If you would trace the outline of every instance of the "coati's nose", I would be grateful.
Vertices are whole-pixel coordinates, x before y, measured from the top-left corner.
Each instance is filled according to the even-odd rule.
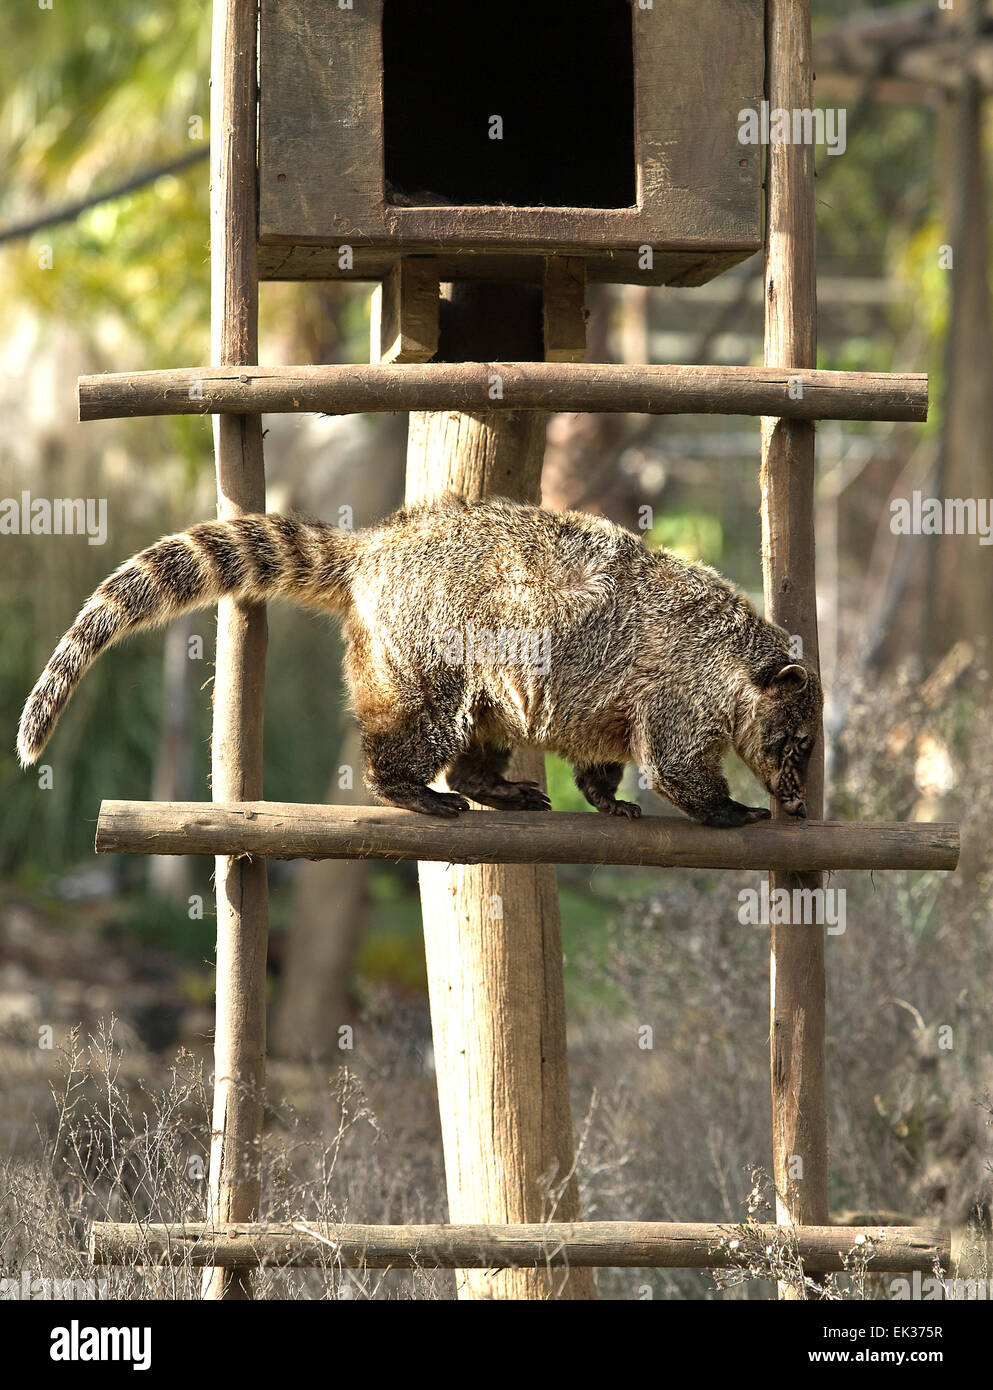
[[[785,810],[791,815],[798,818],[806,818],[807,814],[807,810],[805,801],[801,799],[793,799],[783,803]]]

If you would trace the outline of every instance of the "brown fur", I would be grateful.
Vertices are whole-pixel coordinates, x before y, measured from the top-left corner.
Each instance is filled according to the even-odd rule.
[[[369,530],[350,534],[320,523],[267,515],[203,524],[159,542],[120,567],[98,588],[58,647],[24,707],[18,745],[23,764],[36,761],[83,672],[104,647],[126,635],[231,594],[254,602],[282,598],[345,616],[346,672],[353,709],[362,726],[369,787],[389,804],[450,816],[468,809],[465,797],[502,809],[537,809],[549,804],[535,784],[508,782],[503,775],[511,748],[525,744],[556,751],[575,765],[577,784],[594,807],[609,814],[638,815],[640,808],[615,799],[625,762],[633,760],[651,771],[653,787],[688,814],[710,825],[737,825],[769,815],[731,800],[720,763],[733,746],[767,789],[795,814],[803,814],[804,778],[821,711],[820,681],[810,664],[791,658],[786,633],[758,617],[748,600],[712,570],[645,547],[637,537],[601,518],[571,512],[555,513],[498,499],[472,505],[450,497],[435,505],[404,509]],[[448,794],[428,787],[447,768]]]

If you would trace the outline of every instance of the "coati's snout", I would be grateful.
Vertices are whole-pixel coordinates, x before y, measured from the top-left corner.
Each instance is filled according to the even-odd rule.
[[[807,662],[790,662],[779,667],[761,684],[758,698],[738,750],[746,763],[770,793],[791,816],[806,817],[806,775],[819,724],[824,700],[817,672]]]

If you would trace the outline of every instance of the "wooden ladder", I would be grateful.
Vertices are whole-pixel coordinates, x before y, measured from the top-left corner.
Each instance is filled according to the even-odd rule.
[[[204,1222],[168,1226],[96,1223],[91,1239],[94,1262],[187,1261],[207,1268],[205,1291],[211,1297],[248,1297],[252,1267],[319,1264],[332,1255],[343,1265],[479,1268],[547,1265],[711,1268],[736,1264],[727,1225],[644,1222],[570,1222],[412,1227],[267,1224],[259,1220],[268,917],[267,858],[370,857],[463,863],[599,863],[771,870],[774,884],[816,888],[829,869],[954,869],[958,858],[958,828],[950,825],[824,823],[822,754],[810,764],[807,823],[771,822],[735,830],[710,830],[673,818],[649,817],[633,822],[582,815],[473,813],[451,823],[392,809],[270,804],[262,800],[262,727],[266,624],[265,609],[224,599],[218,617],[211,804],[103,803],[95,845],[100,852],[217,855],[217,1005],[209,1212]],[[211,113],[212,365],[208,368],[89,377],[79,382],[80,419],[187,413],[213,414],[220,518],[266,510],[260,414],[273,411],[540,410],[745,413],[762,416],[763,567],[767,617],[801,639],[804,655],[817,661],[814,573],[814,421],[818,419],[923,420],[927,411],[926,377],[816,371],[813,147],[770,146],[767,162],[764,369],[587,365],[573,362],[500,363],[503,399],[489,399],[490,363],[267,368],[257,365],[256,1],[214,0]],[[928,1271],[950,1263],[950,1233],[909,1227],[835,1228],[829,1225],[825,1080],[825,965],[823,930],[772,926],[772,1083],[777,1226],[759,1229],[771,1240],[786,1240],[814,1272],[842,1269],[849,1250],[871,1241],[871,1270]],[[772,108],[811,107],[810,0],[767,0],[767,94]]]

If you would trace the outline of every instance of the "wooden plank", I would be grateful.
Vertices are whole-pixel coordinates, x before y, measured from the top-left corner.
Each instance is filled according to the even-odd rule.
[[[701,1223],[623,1222],[526,1223],[493,1225],[332,1225],[299,1221],[261,1224],[244,1223],[219,1225],[95,1222],[91,1228],[90,1255],[93,1265],[184,1264],[254,1264],[280,1267],[419,1268],[540,1268],[544,1267],[727,1268],[743,1263],[743,1256],[728,1248],[732,1241],[753,1245],[781,1244],[820,1271],[842,1271],[845,1257],[871,1247],[868,1269],[873,1273],[948,1270],[951,1264],[951,1232],[929,1227],[811,1227],[786,1230],[780,1226]]]
[[[259,1214],[265,1047],[268,898],[265,862],[222,856],[216,862],[217,949],[214,1096],[208,1210],[214,1221],[253,1220]],[[211,106],[211,359],[215,364],[242,364],[257,357],[256,176],[256,4],[255,0],[213,0]],[[216,801],[254,799],[262,796],[262,729],[267,632],[265,608],[224,599],[218,611],[212,752],[212,795]],[[256,414],[216,415],[214,430],[219,517],[226,519],[265,509],[265,488],[260,417]],[[249,1277],[236,1269],[216,1270],[205,1277],[205,1297],[241,1299],[250,1296]]]
[[[582,362],[587,346],[587,325],[585,264],[581,258],[569,257],[549,257],[545,264],[542,300],[544,346],[545,360],[549,362]]]
[[[422,852],[423,837],[415,836],[449,1215],[453,1221],[538,1221],[553,1211],[555,1222],[576,1220],[580,1215],[569,1085],[561,929],[556,873],[551,861],[473,863],[461,868]],[[543,413],[410,414],[405,497],[408,503],[432,501],[450,490],[473,501],[494,494],[537,503],[547,430]],[[491,288],[471,283],[448,284],[441,352],[448,358],[474,349],[485,334],[496,331],[508,351],[541,357],[542,311],[532,286]],[[459,1267],[458,1296],[477,1299],[590,1300],[597,1296],[590,1272],[576,1269],[551,1279],[546,1269],[511,1271],[498,1262],[481,1275]],[[539,750],[516,750],[505,776],[545,784],[544,756]]]
[[[773,1125],[773,1164],[778,1219],[782,1224],[818,1225],[828,1220],[828,1150],[826,1080],[825,934],[819,929],[774,924],[771,928],[771,1078]],[[814,556],[814,432],[812,424],[779,414],[762,422],[762,464],[763,578],[767,618],[801,639],[805,658],[817,664],[818,650]],[[764,362],[768,366],[808,369],[816,365],[815,195],[813,146],[789,143],[768,148]],[[767,91],[771,109],[810,109],[812,105],[811,27],[810,0],[767,0]],[[821,730],[810,763],[806,786],[808,813],[814,823],[823,815],[823,739]],[[770,891],[822,888],[820,872],[770,877]],[[779,1293],[788,1300],[803,1296],[784,1283]],[[773,804],[774,825],[784,809]]]
[[[164,803],[105,800],[101,806],[96,835],[97,852],[155,854],[237,854],[278,859],[366,857],[463,863],[584,863],[732,869],[955,869],[959,858],[958,826],[934,823],[763,822],[735,829],[711,829],[675,816],[644,816],[636,821],[584,813],[479,811],[452,821],[388,807],[350,807],[255,801],[224,805],[199,802]]]
[[[701,286],[753,254],[761,246],[758,238],[755,244],[736,250],[711,250],[704,248],[680,251],[655,248],[650,267],[646,265],[639,244],[623,247],[612,245],[578,248],[586,265],[588,281],[649,285]],[[350,241],[352,271],[342,272],[339,243],[325,245],[293,239],[260,243],[258,251],[261,280],[326,280],[338,278],[365,281],[382,281],[396,258],[396,249],[366,245],[356,240]],[[441,282],[462,278],[523,283],[540,283],[547,254],[570,254],[570,248],[556,243],[532,251],[508,250],[493,241],[475,244],[471,256],[406,237],[403,254],[434,256]]]
[[[668,0],[647,10],[634,6],[637,117],[636,124],[639,205],[646,211],[646,243],[660,247],[673,244],[680,235],[704,233],[713,248],[761,239],[761,148],[738,142],[738,116],[741,109],[760,110],[764,63],[764,0],[736,0],[733,5],[686,0]]]
[[[262,238],[293,229],[332,244],[366,240],[371,236],[383,242],[382,0],[364,0],[350,8],[304,0],[260,0],[259,229]]]
[[[533,411],[564,410],[637,412],[653,414],[767,414],[773,410],[783,419],[925,420],[928,413],[927,375],[817,371],[812,369],[527,362],[468,363],[396,365],[328,365],[293,367],[186,368],[162,371],[84,376],[78,382],[80,420],[230,412],[276,413],[317,411],[332,414],[407,411]],[[491,398],[493,373],[502,378],[502,398]]]
[[[373,293],[370,311],[370,363],[427,363],[438,352],[440,284],[436,266],[432,258],[416,258],[404,257],[397,262]]]

